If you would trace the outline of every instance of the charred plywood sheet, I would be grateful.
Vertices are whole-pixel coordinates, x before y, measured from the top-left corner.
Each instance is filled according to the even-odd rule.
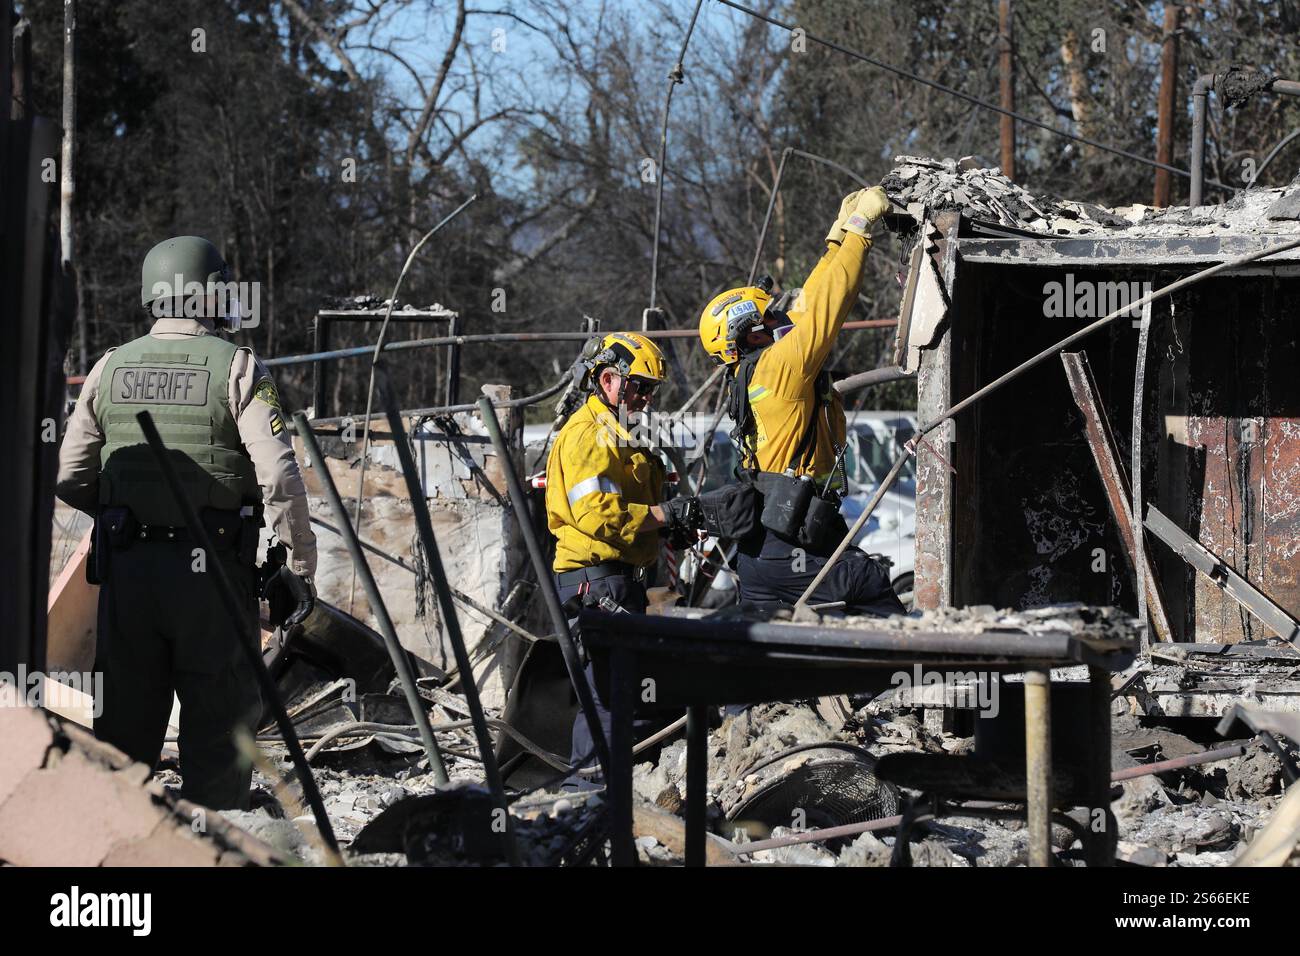
[[[1295,313],[1300,301],[1297,279],[1244,277],[1212,280],[1176,306],[1180,312],[1163,332],[1159,391],[1154,398],[1165,421],[1165,441],[1159,451],[1159,500],[1164,511],[1202,545],[1293,616],[1300,610],[1300,583],[1297,579],[1297,560],[1300,556],[1300,384]],[[1181,591],[1170,612],[1179,616],[1185,640],[1226,644],[1268,636],[1270,632],[1212,582],[1165,560],[1166,591]]]
[[[1109,512],[1106,495],[1081,425],[1080,415],[1059,363],[1044,363],[975,405],[959,416],[953,522],[954,603],[1028,608],[1072,600],[1136,610],[1132,579],[1125,562],[1125,548]],[[1087,322],[1089,318],[1045,316],[1044,284],[1063,279],[1063,270],[1011,268],[963,263],[954,301],[952,397],[959,400]],[[1096,372],[1099,393],[1113,421],[1130,421],[1134,350],[1132,330],[1125,324],[1089,339],[1089,356]],[[1115,437],[1121,461],[1128,458],[1127,431]]]

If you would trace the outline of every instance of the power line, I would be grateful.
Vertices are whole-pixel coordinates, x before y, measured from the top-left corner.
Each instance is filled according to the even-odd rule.
[[[873,58],[865,54],[802,30],[805,38],[828,48],[895,74],[964,100],[977,106],[1012,118],[1061,137],[1159,169],[1163,169],[1189,179],[1192,174],[1187,170],[1170,165],[1085,137],[1058,129],[1048,124],[900,68]],[[718,2],[791,33],[801,28],[781,21],[732,0],[716,0]]]

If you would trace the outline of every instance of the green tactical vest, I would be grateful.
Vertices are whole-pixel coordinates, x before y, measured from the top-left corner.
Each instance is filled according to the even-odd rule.
[[[243,448],[228,397],[228,380],[236,346],[213,334],[166,340],[145,335],[113,351],[105,364],[94,404],[95,416],[105,437],[99,480],[99,499],[102,506],[129,506],[138,522],[146,525],[183,526],[184,519],[134,417],[143,410],[149,411],[178,471],[189,500],[199,512],[205,507],[229,510],[260,502],[261,494],[252,463]]]

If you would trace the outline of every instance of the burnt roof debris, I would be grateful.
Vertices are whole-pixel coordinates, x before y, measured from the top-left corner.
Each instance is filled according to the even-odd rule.
[[[1255,187],[1240,191],[1227,203],[1189,208],[1181,205],[1158,209],[1140,204],[1116,208],[1033,193],[1007,178],[998,167],[979,166],[976,157],[938,159],[905,155],[896,157],[894,165],[881,184],[897,206],[905,208],[908,215],[919,222],[941,211],[957,210],[970,220],[1051,237],[1156,238],[1177,236],[1300,235],[1300,176],[1284,187]]]

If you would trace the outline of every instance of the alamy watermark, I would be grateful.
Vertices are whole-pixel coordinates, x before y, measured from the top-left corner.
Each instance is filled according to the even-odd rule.
[[[239,320],[231,327],[249,329],[260,325],[260,282],[210,281],[203,283],[193,280],[188,282],[178,273],[171,281],[154,282],[150,290],[153,299],[151,310],[154,318],[226,318]]]
[[[1095,319],[1117,312],[1135,319],[1141,317],[1141,307],[1134,304],[1153,292],[1152,283],[1133,281],[1128,282],[1077,280],[1073,273],[1067,273],[1064,282],[1052,281],[1043,284],[1043,315],[1048,318],[1068,318]]]
[[[996,717],[1000,710],[1000,683],[996,673],[973,671],[941,671],[924,669],[919,663],[913,665],[911,672],[899,671],[891,675],[891,685],[897,688],[900,696],[909,695],[907,703],[913,706],[940,706],[976,710],[981,717]]]
[[[87,695],[92,698],[91,716],[97,718],[102,715],[103,699],[103,673],[99,671],[90,672],[64,671],[43,672],[38,670],[28,671],[25,664],[19,664],[16,673],[0,670],[0,691],[7,685],[15,691],[12,701],[7,694],[0,693],[0,701],[7,701],[16,706],[37,707],[52,710],[81,710]]]

